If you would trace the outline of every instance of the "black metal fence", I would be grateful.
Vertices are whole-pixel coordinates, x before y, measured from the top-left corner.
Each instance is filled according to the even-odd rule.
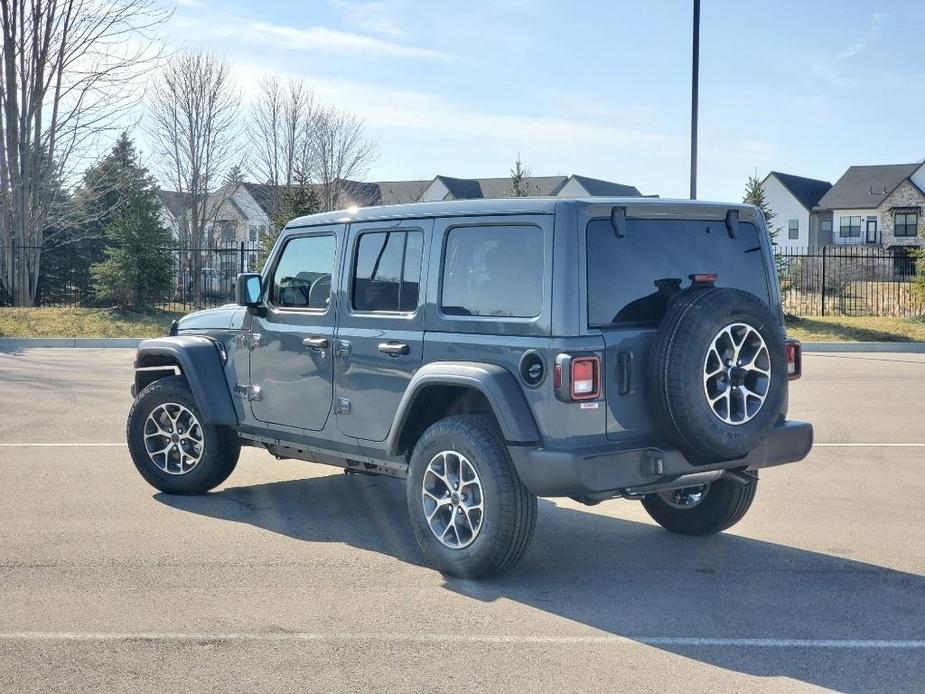
[[[186,311],[227,303],[234,300],[234,285],[237,274],[258,269],[258,244],[242,242],[236,245],[203,248],[173,247],[169,250],[173,258],[172,285],[157,301],[158,308]],[[83,241],[42,248],[36,306],[74,307],[98,305],[93,285],[91,266],[105,259],[104,245],[101,240],[81,240]],[[38,249],[33,247],[14,247],[14,254],[33,253]],[[197,289],[192,268],[200,267],[200,283]],[[9,296],[0,289],[0,305],[9,304]]]
[[[815,248],[779,248],[778,257],[783,302],[786,313],[802,316],[925,316],[925,300],[912,289],[918,272],[925,272],[925,259],[917,260],[913,249],[886,249],[878,246],[847,245]],[[219,247],[201,248],[174,247],[170,249],[173,258],[172,287],[157,303],[161,308],[186,311],[234,301],[234,285],[237,273],[258,270],[258,247],[254,242]],[[36,304],[47,306],[92,306],[97,304],[90,267],[105,258],[103,242],[99,240],[85,240],[43,249]],[[199,291],[195,288],[191,269],[198,256],[200,271]],[[0,290],[0,304],[8,303],[8,297]]]
[[[845,245],[815,248],[781,249],[778,253],[782,295],[785,312],[800,316],[886,316],[917,317],[925,315],[925,300],[913,289],[917,273],[925,270],[925,260],[917,260],[915,249],[897,248],[887,249],[877,246]]]

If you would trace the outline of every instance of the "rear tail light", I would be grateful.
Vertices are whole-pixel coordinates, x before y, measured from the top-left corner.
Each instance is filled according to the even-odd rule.
[[[601,362],[599,357],[595,355],[583,356],[574,356],[566,354],[559,354],[554,367],[554,386],[560,400],[571,401],[593,400],[601,397]]]
[[[599,397],[600,391],[600,359],[596,357],[580,357],[572,360],[571,386],[571,397],[576,400],[583,399],[591,399]]]
[[[788,380],[794,380],[800,378],[802,374],[802,362],[801,343],[797,340],[790,340],[785,341],[785,350],[787,365]]]

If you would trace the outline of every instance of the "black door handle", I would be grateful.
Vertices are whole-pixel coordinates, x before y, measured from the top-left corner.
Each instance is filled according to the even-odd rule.
[[[321,336],[313,336],[304,338],[302,342],[304,346],[317,350],[327,349],[329,345],[329,339]]]
[[[395,342],[385,342],[378,345],[379,351],[389,355],[389,356],[396,357],[409,354],[410,349],[408,344]]]

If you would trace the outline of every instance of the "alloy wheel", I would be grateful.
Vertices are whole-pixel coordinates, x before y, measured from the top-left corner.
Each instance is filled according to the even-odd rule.
[[[455,451],[443,451],[433,457],[425,470],[422,483],[422,504],[425,517],[432,533],[444,546],[453,549],[461,549],[470,545],[476,538],[481,528],[484,514],[482,487],[474,466],[462,455]]]
[[[762,408],[769,392],[772,379],[770,353],[762,335],[751,325],[739,322],[730,324],[721,329],[712,341],[705,357],[703,371],[703,383],[704,393],[714,415],[726,424],[741,425],[753,419]]]
[[[185,406],[175,403],[166,403],[157,406],[147,417],[144,428],[144,443],[149,458],[154,465],[167,474],[180,475],[188,473],[198,465],[204,452],[204,439],[201,425],[195,415]]]

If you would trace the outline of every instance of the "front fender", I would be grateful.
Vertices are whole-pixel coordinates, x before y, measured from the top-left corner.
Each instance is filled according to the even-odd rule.
[[[239,423],[228,386],[220,356],[213,340],[200,336],[175,336],[143,340],[136,351],[135,369],[153,365],[176,363],[187,382],[205,423],[232,426]],[[136,373],[136,386],[139,381]]]
[[[411,380],[401,401],[390,431],[388,442],[388,455],[397,455],[400,437],[416,399],[430,385],[460,386],[477,390],[483,394],[491,407],[506,442],[518,444],[537,443],[541,438],[528,403],[516,378],[505,368],[495,364],[472,362],[433,362],[420,368]]]

